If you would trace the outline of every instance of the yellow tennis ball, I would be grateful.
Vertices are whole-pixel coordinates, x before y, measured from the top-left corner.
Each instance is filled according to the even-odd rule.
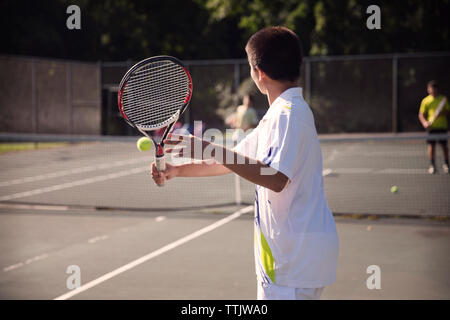
[[[152,141],[147,137],[141,137],[137,142],[137,147],[139,151],[147,151],[151,149],[152,145]]]
[[[391,193],[396,193],[398,191],[398,187],[395,185],[391,187]]]

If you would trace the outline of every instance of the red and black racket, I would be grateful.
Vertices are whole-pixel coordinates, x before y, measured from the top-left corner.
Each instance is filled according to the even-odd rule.
[[[155,146],[155,154],[156,167],[158,171],[164,171],[166,167],[164,155],[164,141],[174,124],[187,107],[191,99],[193,90],[192,79],[187,69],[179,59],[169,56],[157,56],[148,58],[139,62],[129,69],[121,81],[118,93],[118,106],[121,114],[128,124],[137,129],[143,134],[152,140]],[[166,128],[159,142],[146,132],[160,129],[166,127]]]

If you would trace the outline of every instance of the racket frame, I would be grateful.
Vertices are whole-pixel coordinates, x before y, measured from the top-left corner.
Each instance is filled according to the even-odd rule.
[[[192,97],[193,87],[191,75],[185,65],[178,59],[174,57],[162,55],[163,56],[156,56],[145,59],[137,63],[130,68],[123,77],[120,83],[118,93],[118,106],[121,115],[130,126],[138,130],[152,141],[155,147],[155,159],[156,167],[159,172],[165,171],[166,167],[165,162],[164,145],[164,141],[181,115],[186,109]],[[147,64],[167,60],[171,61],[174,63],[179,65],[185,72],[189,80],[189,91],[185,99],[183,106],[171,117],[158,125],[149,125],[145,126],[136,124],[131,121],[123,110],[123,95],[128,81],[134,73],[134,71]],[[166,127],[159,143],[146,131],[152,131],[160,129]],[[163,184],[158,184],[158,186],[163,186]]]

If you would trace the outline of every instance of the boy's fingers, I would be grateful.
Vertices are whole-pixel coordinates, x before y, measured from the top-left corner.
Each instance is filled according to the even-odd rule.
[[[177,134],[173,133],[169,133],[167,137],[168,139],[181,141],[186,138],[188,137],[185,135]]]
[[[161,178],[161,176],[157,174],[152,174],[152,179],[156,180]]]
[[[176,145],[180,143],[182,141],[172,140],[166,139],[163,141],[165,145]]]
[[[183,148],[169,148],[164,151],[167,153],[179,153],[181,152],[182,154]]]
[[[188,139],[190,137],[183,135],[176,134],[170,133],[172,134],[168,134],[167,139],[163,141],[166,143],[167,140],[167,143],[178,143]]]
[[[160,172],[157,170],[155,162],[153,162],[151,166],[152,172],[152,176],[156,176],[156,177],[160,176]]]
[[[168,148],[167,150],[166,148],[166,153],[171,153],[175,154],[179,157],[183,157],[184,153],[184,148]]]

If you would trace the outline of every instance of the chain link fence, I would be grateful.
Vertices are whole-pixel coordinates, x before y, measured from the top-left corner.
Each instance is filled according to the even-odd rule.
[[[318,133],[369,132],[409,132],[422,130],[417,117],[420,102],[426,95],[426,83],[433,79],[438,81],[443,94],[450,94],[450,79],[447,74],[450,69],[450,52],[437,53],[367,55],[363,56],[309,57],[304,59],[299,83],[303,88],[305,98],[314,112]],[[122,77],[134,61],[118,62],[88,63],[48,59],[0,56],[0,92],[1,96],[0,123],[2,132],[126,135],[137,134],[121,119],[117,109],[117,88]],[[209,127],[226,129],[224,120],[241,102],[243,94],[250,91],[255,95],[254,105],[260,117],[267,111],[267,98],[259,93],[249,78],[250,70],[246,59],[231,60],[204,60],[184,61],[192,75],[194,83],[194,93],[192,101],[181,121],[192,124],[194,120],[202,120]]]
[[[318,133],[369,132],[409,132],[423,130],[417,118],[421,100],[426,96],[426,83],[433,79],[439,81],[442,94],[450,94],[450,79],[447,74],[450,69],[450,52],[441,53],[397,54],[324,57],[308,57],[304,59],[299,83],[303,88],[305,98],[314,112]],[[250,70],[246,59],[226,60],[184,61],[192,74],[194,82],[194,94],[191,104],[182,120],[191,123],[195,120],[201,120],[206,123],[206,127],[225,128],[224,118],[240,104],[243,93],[251,90],[256,96],[254,106],[261,117],[267,109],[267,99],[251,86],[248,79]],[[122,134],[130,132],[118,117],[115,94],[122,75],[134,62],[102,63],[105,116],[108,120],[104,130],[104,134]]]

